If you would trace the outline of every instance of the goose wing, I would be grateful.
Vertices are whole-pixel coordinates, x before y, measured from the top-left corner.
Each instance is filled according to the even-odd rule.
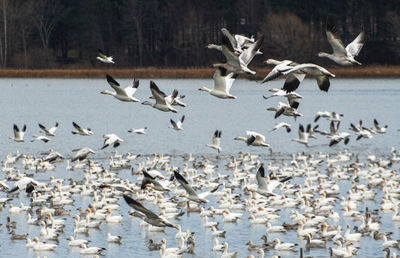
[[[160,217],[148,209],[146,208],[140,203],[129,196],[125,194],[123,195],[124,199],[129,206],[140,212],[141,212],[147,216],[145,217],[152,218],[158,218]]]
[[[166,104],[166,100],[164,99],[168,96],[165,93],[160,90],[156,84],[152,81],[150,81],[150,87],[152,94],[156,100],[156,102],[162,104]]]
[[[216,130],[214,133],[212,140],[213,144],[213,145],[217,146],[221,145],[220,144],[221,131]]]
[[[255,138],[255,140],[253,141],[258,142],[264,142],[265,140],[265,136],[261,134],[254,131],[246,131],[247,136],[248,138],[252,136],[256,137]]]
[[[351,43],[346,46],[346,49],[345,49],[348,56],[352,56],[354,57],[358,55],[362,48],[364,44],[365,40],[365,33],[363,32],[361,32]]]
[[[131,96],[136,92],[139,85],[139,80],[135,79],[134,78],[133,85],[126,87],[124,90],[128,96]]]
[[[57,129],[59,125],[59,124],[60,123],[56,122],[55,126],[54,126],[48,130],[51,134],[55,134],[54,133]]]
[[[217,191],[221,184],[217,184],[219,185],[217,186],[213,189],[210,191],[203,192],[199,194],[198,193],[198,197],[203,199],[212,193],[215,193],[213,192]]]
[[[298,135],[299,133],[299,139],[303,140],[307,140],[308,138],[308,136],[304,129],[304,127],[301,123],[299,126]]]
[[[176,123],[176,122],[171,119],[170,120],[171,125],[172,123],[173,128],[178,128],[178,127]]]
[[[256,174],[256,178],[258,185],[259,189],[262,190],[267,191],[267,186],[264,178],[265,176],[265,171],[263,165],[261,165],[259,169],[258,169]]]
[[[326,33],[328,41],[330,44],[332,48],[334,53],[338,55],[346,55],[346,51],[343,43],[342,42],[332,21],[329,17],[327,20],[326,27]]]
[[[239,57],[240,62],[244,64],[246,66],[250,63],[256,54],[256,52],[260,49],[261,45],[263,42],[264,36],[261,36],[259,39],[248,48],[241,53]]]
[[[101,49],[98,49],[98,54],[101,58],[106,59],[108,58],[105,54]]]
[[[126,96],[127,94],[124,89],[121,88],[119,83],[111,76],[108,74],[106,75],[107,81],[111,87],[115,90],[118,95],[124,95]]]
[[[231,46],[232,46],[233,50],[238,48],[239,47],[235,37],[225,28],[222,28],[221,30],[223,34],[229,41]]]
[[[189,195],[194,196],[198,196],[196,192],[193,189],[182,175],[180,175],[180,173],[176,171],[174,171],[174,175],[175,177],[181,185],[186,191],[188,194]]]
[[[229,73],[225,78],[225,90],[228,94],[235,80],[238,76],[240,74],[233,73]]]

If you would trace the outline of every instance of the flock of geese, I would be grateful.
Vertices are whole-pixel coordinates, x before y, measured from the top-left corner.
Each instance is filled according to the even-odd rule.
[[[139,155],[113,153],[108,164],[103,164],[90,159],[97,152],[89,147],[74,149],[70,159],[51,149],[37,157],[24,153],[8,154],[2,162],[4,180],[0,181],[0,190],[5,197],[0,198],[1,213],[7,213],[7,221],[0,225],[0,230],[7,231],[12,241],[25,240],[27,249],[39,256],[44,252],[56,252],[60,245],[67,245],[72,252],[78,250],[81,255],[96,257],[106,252],[105,243],[98,248],[89,241],[93,230],[108,230],[103,225],[121,224],[125,220],[139,220],[141,224],[125,230],[153,232],[156,237],[161,236],[162,240],[146,239],[149,251],[157,251],[161,257],[179,257],[201,253],[213,252],[220,257],[236,257],[247,246],[249,257],[276,257],[303,256],[304,252],[312,253],[315,248],[325,256],[348,257],[358,254],[362,240],[378,241],[382,251],[373,250],[376,254],[396,257],[399,241],[390,239],[392,232],[382,231],[380,222],[383,213],[389,213],[394,223],[400,220],[398,209],[400,201],[399,175],[395,167],[400,161],[394,148],[387,156],[377,157],[371,153],[365,158],[346,150],[335,154],[292,154],[290,160],[271,154],[267,165],[259,155],[241,154],[228,159],[221,157],[217,159],[187,155],[182,160],[161,154],[148,157]],[[256,55],[262,54],[260,48],[264,39],[232,34],[224,27],[222,45],[208,44],[208,48],[220,51],[227,62],[214,64],[214,89],[203,87],[198,89],[218,98],[237,99],[229,92],[239,74],[256,74],[248,66]],[[283,89],[270,89],[271,95],[263,98],[284,97],[288,102],[279,102],[277,107],[267,108],[275,113],[274,117],[293,116],[295,120],[302,115],[298,110],[302,96],[295,92],[306,76],[315,78],[321,91],[328,91],[334,74],[316,64],[299,64],[289,60],[268,59],[264,62],[275,66],[261,84],[285,76]],[[343,114],[323,111],[315,115],[314,124],[321,118],[329,120],[329,131],[320,130],[319,125],[299,124],[298,137],[291,140],[306,145],[318,134],[328,137],[330,147],[341,142],[349,144],[351,133],[339,130]],[[346,48],[338,36],[332,22],[328,19],[325,32],[334,53],[319,53],[319,57],[326,57],[340,65],[362,65],[356,59],[366,39],[362,31]],[[145,101],[141,103],[161,111],[177,113],[177,107],[183,108],[187,106],[182,100],[185,96],[175,90],[169,95],[160,90],[154,81],[150,81],[150,89],[155,102]],[[132,85],[124,88],[108,73],[105,78],[114,91],[106,90],[101,92],[124,102],[140,102],[134,95],[140,84],[135,78]],[[260,243],[254,243],[248,239],[247,243],[230,245],[226,239],[247,237],[240,234],[240,229],[230,232],[223,229],[226,224],[240,225],[245,223],[251,227],[264,228],[265,233],[259,236]],[[376,134],[385,134],[387,129],[374,119],[373,127],[365,127],[362,121],[351,123],[349,128],[356,136],[356,140],[372,138]],[[233,139],[252,146],[269,147],[265,135],[247,129],[245,136],[238,136]],[[39,123],[41,135],[32,135],[32,141],[48,142],[55,136],[59,123],[50,128]],[[141,243],[126,243],[123,236],[117,236],[107,232],[103,239],[109,244],[117,244],[124,249]],[[103,150],[110,146],[117,147],[125,141],[114,133],[104,134]],[[209,233],[204,235],[213,243],[211,250],[198,250],[200,240],[196,240],[199,231]],[[215,130],[209,147],[221,153],[221,130]],[[26,234],[26,228],[12,219],[25,214],[26,224],[38,230],[39,235]],[[90,128],[84,128],[72,121],[73,135],[90,136],[94,134]],[[14,135],[9,139],[23,143],[27,127],[20,128],[14,123]],[[292,131],[292,125],[278,121],[270,132],[284,128],[288,134]],[[170,128],[178,131],[183,130],[184,114],[179,121],[170,120]],[[99,49],[98,61],[114,64],[113,58]],[[185,225],[182,215],[189,214],[202,223]],[[63,173],[52,173],[48,181],[37,174],[55,170]],[[130,128],[131,133],[146,134],[146,128]],[[82,198],[90,200],[89,206],[76,207]],[[76,171],[80,179],[72,179],[65,171]],[[380,203],[379,209],[368,209],[371,201]],[[296,236],[296,243],[285,242],[288,236]],[[283,217],[287,218],[281,226],[277,221]],[[120,214],[129,207],[133,209],[126,214]],[[63,232],[74,232],[70,236]],[[126,178],[126,171],[132,175]],[[340,206],[340,213],[334,210]]]

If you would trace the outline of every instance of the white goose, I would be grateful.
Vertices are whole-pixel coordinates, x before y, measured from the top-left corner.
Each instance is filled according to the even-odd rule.
[[[125,88],[124,89],[120,87],[120,85],[113,77],[108,74],[106,76],[108,84],[116,91],[114,92],[107,90],[105,90],[101,91],[101,94],[105,94],[110,95],[121,101],[128,102],[139,102],[139,100],[133,97],[133,95],[136,91],[139,85],[139,81],[135,79],[134,78],[133,85],[132,85]]]
[[[158,88],[158,86],[152,81],[150,81],[150,87],[152,94],[157,102],[153,103],[152,103],[148,101],[143,102],[142,104],[145,105],[149,105],[161,111],[167,112],[170,111],[176,113],[177,113],[177,110],[171,106],[172,103],[177,96],[178,92],[177,89],[173,91],[172,95],[168,96]]]
[[[239,136],[238,136],[234,138],[234,140],[238,140],[246,142],[249,147],[249,145],[256,146],[269,147],[269,144],[265,143],[265,136],[261,134],[254,131],[246,131],[247,138]]]
[[[298,135],[299,133],[299,138],[293,138],[292,141],[295,141],[299,143],[303,144],[308,147],[308,142],[309,132],[305,132],[304,127],[301,123],[299,126]]]
[[[217,130],[214,133],[212,140],[212,144],[206,144],[206,146],[217,150],[219,154],[222,150],[222,148],[220,146],[221,131]]]
[[[283,122],[279,122],[275,124],[274,128],[270,130],[270,132],[280,129],[282,127],[284,127],[285,128],[287,133],[290,133],[291,131],[291,125],[287,123]]]
[[[230,90],[234,82],[238,75],[238,74],[232,72],[227,75],[226,74],[227,70],[226,69],[222,67],[218,67],[216,71],[213,76],[214,85],[214,89],[210,89],[206,87],[199,88],[200,91],[205,91],[209,92],[210,95],[220,98],[225,99],[229,98],[230,99],[236,99],[237,97],[230,94]]]
[[[336,28],[332,22],[331,19],[327,19],[326,28],[326,33],[328,41],[333,49],[333,53],[329,54],[321,51],[318,55],[320,57],[326,57],[330,59],[336,63],[345,66],[349,66],[355,64],[361,65],[361,63],[353,59],[358,55],[362,48],[364,44],[365,40],[365,33],[361,32],[352,42],[345,47],[343,43],[338,35]]]
[[[177,122],[173,121],[175,120],[170,119],[171,126],[168,127],[172,128],[177,131],[180,130],[184,129],[182,127],[183,122],[185,118],[185,115],[183,115],[181,119]]]
[[[26,131],[26,126],[25,124],[21,132],[21,130],[20,130],[16,124],[15,123],[13,127],[14,137],[10,137],[8,138],[17,142],[24,142],[24,135]]]
[[[46,128],[46,127],[39,123],[40,124],[38,124],[41,130],[42,130],[41,133],[45,133],[45,135],[49,136],[53,136],[53,137],[55,136],[55,132],[57,129],[59,125],[59,124],[60,123],[56,122],[55,126],[54,126],[49,129]]]
[[[142,134],[146,134],[147,127],[143,127],[145,128],[131,128],[127,131],[130,133]]]
[[[121,142],[125,141],[119,137],[115,134],[111,133],[113,134],[105,134],[104,133],[103,138],[105,138],[104,143],[101,149],[103,149],[111,145],[115,148],[119,146]]]
[[[78,134],[84,136],[89,136],[94,134],[91,130],[90,128],[85,129],[80,127],[77,123],[73,122],[72,121],[73,127],[76,129],[70,132],[73,134]]]
[[[102,62],[106,63],[110,63],[114,64],[113,57],[111,56],[104,55],[106,54],[100,49],[98,49],[98,54],[97,59]]]

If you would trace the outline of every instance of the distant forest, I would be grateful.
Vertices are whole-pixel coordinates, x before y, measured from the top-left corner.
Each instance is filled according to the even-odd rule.
[[[332,52],[324,33],[327,16],[331,16],[345,45],[353,40],[362,30],[366,32],[367,40],[357,60],[366,65],[371,64],[393,65],[400,64],[400,0],[265,0],[0,0],[0,68],[101,68],[110,66],[96,61],[97,50],[102,48],[105,53],[113,56],[116,63],[113,67],[210,67],[213,62],[221,61],[222,55],[218,51],[205,48],[208,43],[220,43],[222,37],[221,28],[226,28],[232,33],[258,37],[264,34],[264,41],[261,49],[264,54],[257,57],[251,66],[263,66],[261,61],[267,58],[288,59],[300,62],[313,62],[332,66],[332,61],[317,57],[319,51]]]

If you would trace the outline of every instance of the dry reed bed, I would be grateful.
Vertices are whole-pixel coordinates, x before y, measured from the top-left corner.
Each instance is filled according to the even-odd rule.
[[[39,69],[35,70],[21,69],[4,69],[0,70],[0,77],[19,78],[104,78],[106,73],[108,73],[117,78],[192,78],[211,78],[215,70],[214,68],[141,68],[137,69],[132,69]],[[327,68],[338,77],[356,78],[365,77],[400,77],[400,66],[363,66],[361,67],[346,67],[344,68],[338,67]],[[270,71],[270,68],[256,68],[257,76],[255,79],[260,79]],[[255,78],[251,76],[246,75],[240,77],[245,77],[251,79]]]

